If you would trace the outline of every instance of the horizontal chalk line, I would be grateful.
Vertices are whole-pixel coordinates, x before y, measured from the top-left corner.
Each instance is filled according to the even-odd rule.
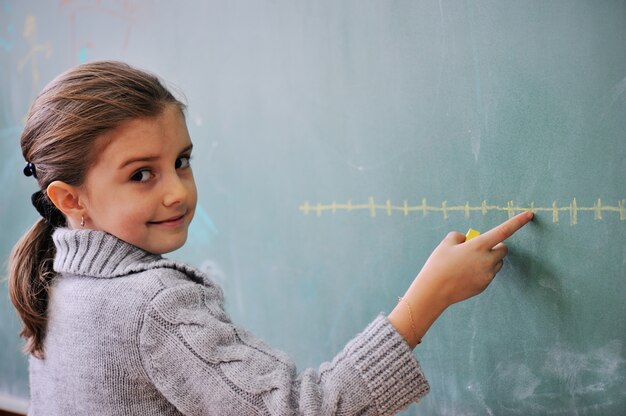
[[[430,213],[437,213],[442,215],[444,219],[448,219],[451,213],[463,213],[464,217],[469,218],[471,214],[477,212],[485,215],[491,212],[507,212],[509,218],[520,212],[531,211],[535,213],[546,212],[552,213],[552,222],[558,223],[562,212],[569,214],[570,225],[578,224],[578,213],[593,213],[595,221],[604,219],[604,213],[616,213],[620,221],[626,220],[626,199],[619,200],[616,206],[603,204],[602,200],[598,198],[592,206],[579,206],[575,197],[568,205],[558,206],[555,200],[550,207],[537,207],[533,201],[529,206],[516,206],[512,200],[503,205],[488,204],[484,199],[480,205],[470,205],[469,201],[462,205],[448,205],[448,201],[443,201],[438,205],[429,205],[426,198],[422,198],[420,205],[410,205],[406,199],[401,205],[394,204],[388,199],[383,204],[375,202],[375,198],[371,196],[367,202],[354,203],[350,200],[345,203],[333,202],[329,204],[316,203],[312,204],[306,201],[298,208],[304,215],[315,214],[319,216],[328,212],[335,214],[339,211],[349,212],[362,211],[368,211],[370,217],[374,218],[381,212],[389,216],[399,212],[405,216],[414,213],[420,213],[424,216]]]

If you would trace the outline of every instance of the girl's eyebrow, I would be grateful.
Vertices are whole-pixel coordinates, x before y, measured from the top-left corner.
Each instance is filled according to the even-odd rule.
[[[139,162],[150,162],[159,159],[159,155],[141,155],[143,156],[133,157],[128,159],[121,163],[118,169],[122,169],[127,166],[134,163]],[[183,154],[191,152],[193,148],[193,144],[190,144],[180,151],[179,154]]]
[[[118,169],[122,169],[131,164],[138,162],[150,162],[158,159],[160,157],[157,155],[145,155],[143,156],[134,157],[129,159],[128,159],[121,163]]]
[[[182,154],[189,153],[191,152],[193,148],[193,144],[191,144],[187,146],[178,154]]]

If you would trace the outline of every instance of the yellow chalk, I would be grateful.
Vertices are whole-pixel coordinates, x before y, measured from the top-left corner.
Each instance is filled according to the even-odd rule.
[[[480,235],[480,232],[471,228],[467,231],[466,236],[466,241],[468,241],[471,239]]]

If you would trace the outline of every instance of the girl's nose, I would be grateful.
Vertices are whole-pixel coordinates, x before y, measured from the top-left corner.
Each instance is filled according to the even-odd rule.
[[[163,204],[166,206],[171,206],[183,202],[187,196],[188,190],[182,178],[180,178],[175,172],[174,174],[168,175],[168,179],[164,183],[164,189]]]

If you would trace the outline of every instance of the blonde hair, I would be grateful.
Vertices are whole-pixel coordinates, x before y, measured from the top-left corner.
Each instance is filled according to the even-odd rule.
[[[48,198],[45,191],[50,183],[57,180],[77,186],[82,184],[89,165],[96,159],[96,139],[104,133],[114,129],[129,119],[158,116],[167,105],[176,105],[183,112],[185,107],[160,81],[156,76],[123,63],[112,61],[102,61],[80,65],[64,72],[47,85],[33,103],[20,139],[20,143],[25,160],[33,165],[40,192],[32,196],[39,212],[42,204],[53,215],[46,215],[47,219],[41,218],[27,231],[14,247],[9,260],[9,291],[11,299],[23,323],[23,328],[20,335],[26,339],[25,351],[42,359],[47,319],[48,291],[55,274],[52,267],[55,251],[52,235],[54,228],[65,225],[65,219]]]

